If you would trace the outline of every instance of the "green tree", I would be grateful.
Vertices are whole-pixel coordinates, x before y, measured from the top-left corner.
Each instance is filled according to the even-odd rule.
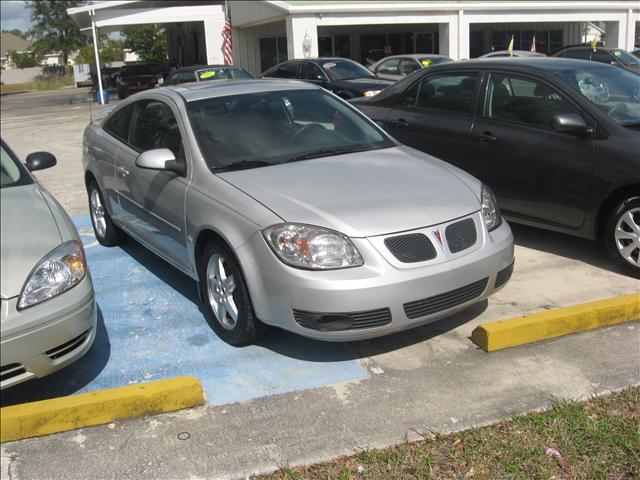
[[[14,67],[19,69],[26,68],[35,67],[39,65],[39,58],[35,54],[31,52],[27,52],[21,53],[14,51],[8,51],[8,57],[10,62]]]
[[[125,28],[122,32],[124,39],[124,47],[129,48],[137,54],[142,61],[166,61],[168,57],[168,50],[166,33],[164,26],[156,24],[143,25]]]
[[[33,40],[32,44],[35,52],[42,55],[51,52],[60,52],[66,66],[70,53],[82,47],[86,42],[78,27],[69,16],[66,9],[77,6],[82,2],[61,0],[34,0],[26,3],[31,12],[32,28],[28,34]]]
[[[122,51],[124,47],[123,41],[114,39],[100,38],[99,43],[99,55],[101,64],[123,60],[123,53]],[[76,64],[95,64],[95,56],[93,43],[90,43],[79,49],[78,55],[75,59]]]

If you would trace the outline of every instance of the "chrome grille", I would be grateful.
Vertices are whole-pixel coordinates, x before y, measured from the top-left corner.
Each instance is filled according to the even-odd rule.
[[[389,250],[400,262],[407,263],[414,263],[434,259],[437,255],[436,251],[432,243],[427,236],[421,233],[414,233],[404,235],[389,237],[384,240],[385,245]]]
[[[404,304],[404,311],[408,318],[413,319],[425,316],[449,309],[463,304],[478,297],[484,292],[488,282],[488,277],[484,279],[448,292]]]
[[[457,253],[469,248],[475,244],[477,240],[476,226],[474,220],[468,217],[467,219],[448,225],[445,230],[445,236],[451,253]]]

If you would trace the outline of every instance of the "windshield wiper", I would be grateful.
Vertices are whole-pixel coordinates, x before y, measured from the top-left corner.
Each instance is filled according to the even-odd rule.
[[[262,160],[245,160],[222,167],[216,167],[213,169],[217,172],[238,170],[255,168],[260,167],[273,165],[273,163]]]
[[[360,148],[325,149],[323,149],[304,154],[289,158],[281,163],[287,163],[317,158],[329,156],[341,155],[344,154],[360,152],[369,150],[369,148],[358,147]]]

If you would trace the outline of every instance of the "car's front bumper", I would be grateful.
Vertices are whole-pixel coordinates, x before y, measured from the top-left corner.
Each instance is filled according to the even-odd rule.
[[[16,309],[18,297],[2,300],[0,354],[1,373],[0,390],[34,378],[40,378],[50,374],[77,360],[89,350],[95,338],[96,332],[97,310],[90,276],[87,275],[79,284],[58,296],[34,306],[21,310]]]
[[[288,267],[276,258],[259,233],[237,250],[248,285],[257,317],[265,323],[283,328],[304,336],[328,341],[344,341],[366,339],[412,328],[450,315],[488,297],[504,285],[509,277],[514,259],[513,236],[505,221],[499,228],[490,233],[484,230],[479,240],[480,246],[470,252],[440,263],[415,268],[395,266],[380,254],[369,239],[353,239],[365,262],[365,266],[331,271],[308,271]],[[376,313],[388,308],[391,317],[390,322],[380,326],[332,331],[322,331],[301,325],[305,312],[331,314],[356,313],[365,325],[378,317]],[[410,305],[421,300],[428,300],[424,309],[412,314]]]

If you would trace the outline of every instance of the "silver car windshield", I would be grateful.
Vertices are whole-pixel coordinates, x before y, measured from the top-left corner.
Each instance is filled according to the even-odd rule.
[[[574,89],[596,106],[622,125],[632,127],[640,127],[640,82],[637,75],[619,68],[606,65],[594,65],[553,72],[557,77]]]
[[[4,144],[0,148],[0,187],[2,188],[29,184],[32,183],[31,179],[21,164],[6,150]]]
[[[215,171],[258,167],[327,156],[392,147],[396,144],[368,120],[348,106],[323,90],[306,90],[298,90],[254,93],[212,98],[190,102],[187,106],[190,121],[201,152],[209,167]]]

